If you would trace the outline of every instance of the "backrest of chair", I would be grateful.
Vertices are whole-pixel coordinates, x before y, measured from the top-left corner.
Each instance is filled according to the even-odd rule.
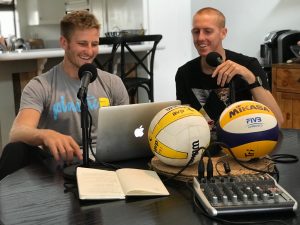
[[[102,54],[99,55],[95,58],[94,63],[102,70],[104,70],[108,72],[113,73],[113,68],[115,61],[115,56],[118,49],[120,45],[121,41],[120,37],[100,37],[99,40],[99,45],[111,45],[112,47],[112,49],[108,56],[108,57],[105,58]],[[101,49],[100,50],[101,52]]]
[[[162,35],[145,35],[131,36],[127,36],[113,37],[99,37],[99,45],[111,45],[112,49],[110,54],[106,60],[101,62],[100,57],[104,57],[100,55],[94,61],[97,66],[101,69],[113,73],[113,68],[115,61],[116,53],[119,47],[121,48],[120,59],[120,77],[123,79],[140,65],[146,71],[149,76],[153,77],[154,58],[156,49],[158,44],[162,38]],[[144,42],[149,43],[150,49],[146,49],[141,57],[136,51],[135,53],[130,46],[139,46],[136,45]],[[125,71],[126,67],[126,57],[125,55],[127,52],[133,57],[136,62],[134,66],[129,69],[130,70]],[[149,56],[149,66],[144,62]]]
[[[156,49],[158,44],[162,38],[162,35],[142,35],[140,36],[125,36],[120,39],[121,41],[121,78],[123,79],[140,65],[147,73],[151,78],[153,75],[154,60],[155,54]],[[140,55],[133,51],[131,47],[132,46],[142,42],[146,42],[152,47],[148,50],[145,50],[144,54]],[[125,55],[126,51],[133,57],[135,61],[136,62],[134,66],[129,69],[130,70],[125,71],[126,65],[126,59]],[[150,57],[149,62],[149,66],[143,61]]]

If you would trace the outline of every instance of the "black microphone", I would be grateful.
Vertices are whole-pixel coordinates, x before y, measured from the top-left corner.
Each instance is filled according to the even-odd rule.
[[[211,52],[206,56],[206,60],[207,64],[213,67],[217,67],[219,65],[223,63],[223,61],[222,57],[219,53],[215,52]],[[230,89],[230,93],[229,100],[232,105],[235,101],[235,89],[234,80],[233,78],[229,84]]]
[[[213,67],[216,67],[222,63],[223,63],[223,61],[222,57],[219,53],[215,52],[211,52],[206,56],[206,60],[207,64]]]
[[[94,81],[96,79],[97,75],[97,70],[95,66],[92,64],[88,63],[83,65],[79,68],[78,75],[81,81],[80,89],[79,90],[77,96],[80,99],[87,96],[86,95],[88,89],[88,85]]]

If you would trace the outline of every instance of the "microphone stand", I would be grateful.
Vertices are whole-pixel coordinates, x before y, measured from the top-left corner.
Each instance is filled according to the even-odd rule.
[[[88,131],[89,130],[88,123],[88,108],[86,96],[87,96],[87,89],[80,89],[78,93],[78,98],[80,99],[81,103],[80,110],[81,108],[81,121],[82,135],[83,155],[83,163],[78,165],[74,165],[64,168],[63,173],[64,177],[67,179],[75,180],[76,178],[76,168],[80,166],[89,168],[89,141],[88,136],[89,138]],[[79,92],[82,91],[84,92]]]
[[[89,167],[89,149],[88,130],[88,108],[86,96],[86,92],[85,92],[81,99],[81,120],[82,136],[83,154],[83,167]]]
[[[232,104],[236,102],[235,95],[235,88],[234,79],[232,79],[229,85],[229,98],[230,104]]]

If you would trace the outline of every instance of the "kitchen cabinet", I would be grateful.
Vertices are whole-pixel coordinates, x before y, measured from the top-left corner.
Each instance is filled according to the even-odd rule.
[[[18,25],[17,25],[20,29],[20,35],[17,35],[25,39],[30,39],[35,38],[43,39],[45,43],[45,47],[59,47],[58,42],[60,34],[60,26],[59,28],[60,21],[67,12],[72,10],[87,9],[95,15],[101,24],[100,36],[104,36],[106,32],[113,31],[144,28],[147,34],[149,32],[148,23],[148,8],[149,0],[19,0],[16,5],[16,10],[19,16]]]
[[[285,121],[282,127],[285,128],[291,128],[300,129],[300,64],[273,64],[272,67],[272,93],[279,105],[283,113]]]
[[[67,13],[72,11],[83,10],[90,10],[90,5],[89,0],[65,0],[65,12]]]
[[[27,0],[27,9],[28,25],[42,25],[59,24],[62,17],[64,16],[65,12],[65,2],[62,0]]]
[[[148,0],[90,0],[91,11],[98,19],[102,25],[101,27],[103,32],[102,31],[101,36],[106,32],[125,30],[143,29],[148,30]]]

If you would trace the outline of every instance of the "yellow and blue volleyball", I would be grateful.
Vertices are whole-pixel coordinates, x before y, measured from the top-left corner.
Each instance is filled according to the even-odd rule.
[[[277,143],[279,135],[279,130],[278,123],[275,116],[271,110],[265,105],[255,101],[240,101],[231,105],[224,110],[221,115],[217,127],[217,131],[218,141],[222,142],[229,146],[236,158],[247,161],[254,158],[260,158],[267,155],[273,151]],[[230,153],[227,149],[223,148],[229,155]]]
[[[163,163],[173,166],[185,166],[190,161],[193,151],[199,151],[192,163],[199,161],[203,151],[202,147],[206,148],[210,141],[210,130],[207,122],[200,112],[188,106],[182,105],[177,105],[175,106],[171,106],[163,109],[155,115],[150,124],[148,132],[148,138],[151,150]]]

